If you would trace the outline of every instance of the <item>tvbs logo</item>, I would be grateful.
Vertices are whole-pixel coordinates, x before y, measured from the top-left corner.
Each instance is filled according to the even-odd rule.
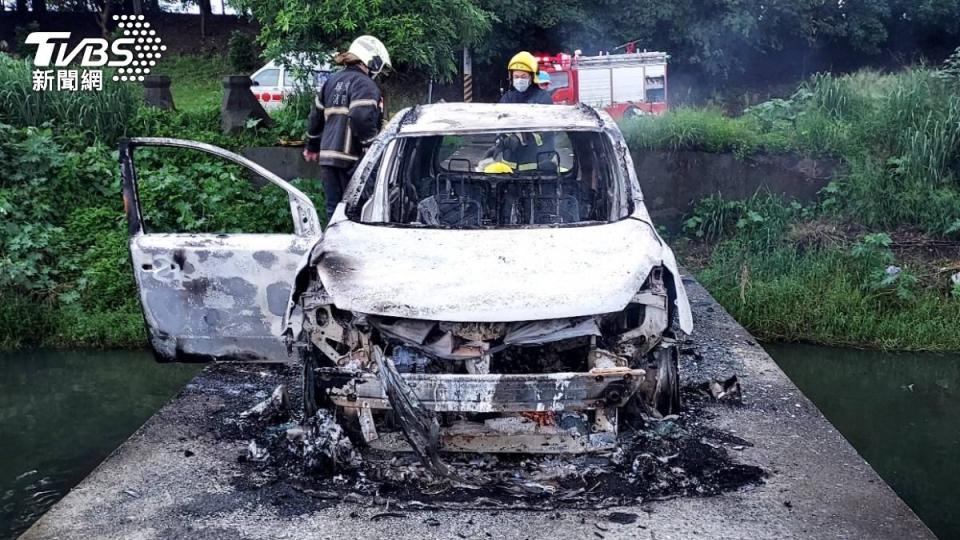
[[[24,43],[37,46],[33,64],[38,68],[65,68],[69,66],[84,68],[117,68],[112,78],[116,81],[143,81],[167,48],[142,15],[113,15],[118,31],[123,34],[111,40],[99,38],[85,38],[73,47],[68,43],[71,32],[32,32]],[[36,69],[34,73],[34,86],[36,90],[47,90],[45,82],[49,81],[52,87],[54,70]],[[78,71],[73,70],[57,70],[57,90],[76,90],[75,85],[69,85],[70,74],[76,80]],[[80,88],[85,89],[102,89],[102,71],[83,69],[79,78],[98,81],[97,88]],[[61,79],[67,81],[66,89],[60,83]]]

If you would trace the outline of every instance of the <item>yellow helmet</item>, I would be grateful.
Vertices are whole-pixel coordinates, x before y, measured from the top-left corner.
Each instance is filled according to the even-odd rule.
[[[539,78],[537,77],[538,67],[536,58],[530,53],[526,51],[521,51],[513,56],[508,63],[507,71],[525,71],[530,72],[533,77],[533,81],[535,84],[539,84]]]
[[[501,161],[497,161],[487,165],[482,171],[486,174],[512,174],[513,170],[510,166],[505,163]]]

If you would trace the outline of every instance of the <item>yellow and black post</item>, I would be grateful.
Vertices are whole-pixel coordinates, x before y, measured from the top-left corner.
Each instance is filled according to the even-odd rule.
[[[463,88],[464,102],[473,102],[473,97],[472,65],[472,60],[469,49],[465,47],[463,50]]]

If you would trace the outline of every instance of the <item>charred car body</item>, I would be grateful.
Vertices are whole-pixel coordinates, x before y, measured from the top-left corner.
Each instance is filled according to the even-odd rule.
[[[669,415],[679,407],[678,340],[693,329],[690,310],[672,251],[658,235],[645,208],[633,164],[619,129],[607,115],[584,106],[440,104],[404,110],[395,117],[358,165],[344,198],[321,235],[313,204],[301,192],[253,163],[213,147],[168,139],[132,139],[120,144],[131,233],[131,251],[151,343],[159,359],[169,361],[205,359],[303,362],[305,413],[332,409],[355,437],[374,447],[401,450],[414,443],[405,416],[423,410],[437,420],[433,434],[441,450],[491,452],[583,452],[615,446],[619,413],[624,406]],[[134,148],[147,145],[188,146],[217,154],[251,168],[288,191],[295,223],[294,235],[154,235],[143,232],[137,201]],[[496,175],[481,165],[487,150],[505,137],[536,146],[536,162]]]

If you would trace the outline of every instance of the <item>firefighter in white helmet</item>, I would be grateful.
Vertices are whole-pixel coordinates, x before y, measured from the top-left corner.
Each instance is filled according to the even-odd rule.
[[[354,39],[347,52],[338,54],[334,59],[335,63],[345,66],[343,70],[331,75],[317,94],[308,119],[308,137],[303,156],[306,161],[317,161],[320,166],[320,175],[324,183],[327,221],[329,221],[341,199],[352,172],[364,153],[381,129],[383,117],[383,104],[380,91],[373,79],[391,65],[389,54],[382,42],[375,37],[366,35]]]

